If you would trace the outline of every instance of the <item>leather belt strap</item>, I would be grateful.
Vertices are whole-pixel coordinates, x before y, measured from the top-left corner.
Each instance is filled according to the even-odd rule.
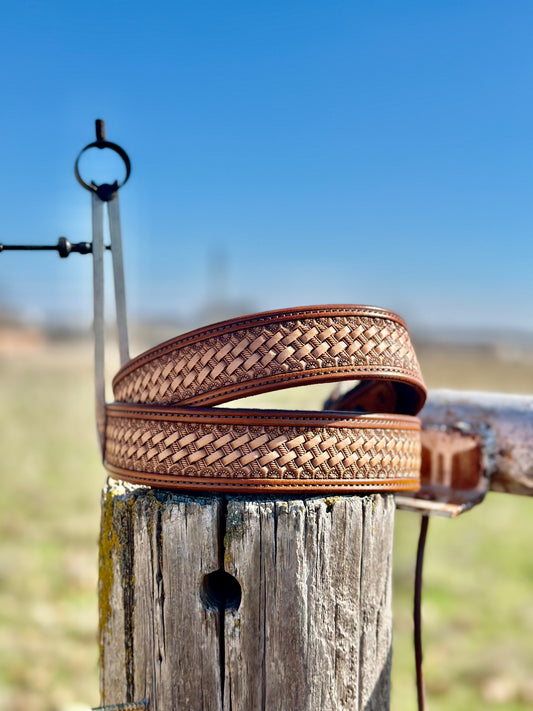
[[[412,490],[419,488],[420,451],[419,420],[414,416],[424,404],[426,392],[405,324],[396,314],[379,308],[340,305],[298,308],[257,314],[216,324],[163,343],[126,363],[112,381],[116,402],[106,406],[105,464],[111,475],[136,483],[179,489],[254,492],[278,490],[282,492]],[[360,412],[338,411],[305,412],[222,408],[214,406],[251,395],[301,385],[345,380],[370,381],[372,393],[369,399],[366,382],[334,404],[334,408],[356,407]],[[370,406],[379,406],[377,412],[365,412]]]

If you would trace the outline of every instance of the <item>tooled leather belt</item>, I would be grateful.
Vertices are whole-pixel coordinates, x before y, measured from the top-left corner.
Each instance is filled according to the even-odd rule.
[[[415,416],[424,404],[426,391],[404,321],[392,312],[373,307],[338,305],[296,308],[257,314],[208,326],[166,342],[127,362],[113,379],[115,402],[105,407],[104,464],[113,477],[157,487],[197,490],[245,492],[354,492],[416,490],[420,483],[420,422]],[[302,385],[355,379],[362,382],[325,412],[222,408],[216,406],[251,395]]]

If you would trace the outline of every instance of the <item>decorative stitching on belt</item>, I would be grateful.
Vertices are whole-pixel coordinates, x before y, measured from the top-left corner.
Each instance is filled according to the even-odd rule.
[[[294,412],[281,410],[251,410],[212,408],[208,410],[207,408],[173,409],[156,409],[152,406],[137,407],[125,406],[121,403],[112,403],[107,405],[107,416],[116,418],[125,415],[134,418],[144,418],[152,420],[162,419],[167,420],[194,421],[198,419],[208,420],[212,423],[223,423],[227,421],[243,422],[243,420],[261,422],[265,420],[284,420],[288,424],[316,424],[317,420],[321,421],[332,420],[338,423],[342,420],[342,426],[371,427],[377,426],[390,427],[397,427],[398,423],[402,423],[402,429],[411,429],[420,430],[420,421],[416,418],[405,415],[398,415],[380,419],[378,415],[367,414],[356,416],[343,411],[308,411],[308,415],[302,416],[298,410]]]
[[[128,362],[113,380],[117,402],[106,407],[105,463],[112,475],[135,482],[173,488],[230,490],[241,487],[247,491],[276,490],[343,490],[417,489],[419,484],[420,454],[419,422],[414,416],[425,400],[425,389],[404,322],[394,314],[376,308],[326,306],[271,312],[217,324],[169,341]],[[226,402],[242,395],[275,390],[305,383],[330,382],[354,378],[389,382],[405,396],[383,403],[385,414],[357,414],[339,411],[312,412],[231,410],[195,405]],[[397,415],[397,399],[403,403]],[[350,397],[352,407],[357,398]]]
[[[320,315],[331,314],[342,315],[348,313],[355,315],[389,319],[406,328],[404,320],[393,312],[377,307],[353,306],[340,306],[332,307],[324,306],[322,307],[301,307],[294,309],[276,311],[253,315],[239,319],[226,321],[178,337],[165,342],[136,357],[117,374],[115,381],[125,372],[148,360],[155,358],[164,353],[176,343],[185,346],[207,338],[218,333],[224,333],[229,329],[233,331],[248,327],[258,326],[275,321]]]
[[[329,481],[316,481],[310,482],[306,485],[302,482],[289,483],[276,480],[271,481],[265,480],[262,485],[263,489],[269,492],[276,491],[290,491],[295,489],[304,493],[309,493],[315,490],[336,490],[340,489],[353,490],[358,492],[369,489],[376,490],[380,489],[409,490],[418,486],[418,478],[398,480],[390,479],[386,481],[358,480]],[[139,472],[132,473],[107,465],[110,472],[120,478],[125,478],[125,474],[132,483],[153,484],[156,488],[166,481],[171,485],[178,480],[174,478],[152,477]],[[206,487],[220,489],[221,481],[195,480],[181,480],[181,486],[170,486],[168,488],[197,489]],[[243,489],[252,490],[258,493],[256,482],[243,482],[238,480],[228,479],[223,482],[224,486]]]

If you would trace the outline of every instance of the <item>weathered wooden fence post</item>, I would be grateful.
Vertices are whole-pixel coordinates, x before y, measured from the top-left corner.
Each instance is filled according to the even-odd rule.
[[[420,424],[416,416],[427,395],[404,322],[395,314],[375,307],[325,305],[253,314],[199,329],[156,346],[124,364],[113,380],[114,402],[105,406],[104,465],[115,478],[156,488],[133,488],[111,483],[103,495],[100,578],[102,703],[106,706],[147,702],[151,711],[386,711],[389,706],[391,646],[391,561],[395,502],[391,492],[417,490],[420,478]],[[347,381],[365,381],[348,392],[332,398],[325,411],[254,409],[226,406],[242,398],[305,384]],[[214,492],[207,496],[182,491]]]
[[[203,496],[129,486],[111,482],[103,492],[99,585],[102,705],[147,701],[150,711],[384,711],[389,708],[391,647],[391,561],[395,502],[391,494],[329,496]]]

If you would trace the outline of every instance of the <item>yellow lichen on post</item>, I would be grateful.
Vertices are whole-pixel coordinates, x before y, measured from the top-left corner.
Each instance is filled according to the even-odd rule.
[[[111,482],[105,487],[102,497],[101,525],[99,543],[99,573],[98,596],[99,618],[99,647],[100,669],[109,668],[109,654],[106,655],[106,642],[115,632],[115,627],[119,628],[120,635],[128,623],[118,611],[123,607],[117,605],[117,596],[123,597],[129,591],[133,591],[134,579],[131,573],[131,567],[125,559],[131,555],[130,544],[129,523],[132,519],[135,494],[118,482]],[[127,676],[132,676],[132,650],[126,646],[123,651],[124,659],[114,659],[114,664],[120,667]],[[105,703],[104,684],[102,684],[102,702]]]
[[[114,579],[114,575],[113,554],[119,545],[119,538],[113,526],[113,496],[110,491],[109,495],[103,497],[100,535],[99,544],[99,583],[98,587],[99,619],[100,627],[107,627],[111,612],[110,601],[110,594]]]

